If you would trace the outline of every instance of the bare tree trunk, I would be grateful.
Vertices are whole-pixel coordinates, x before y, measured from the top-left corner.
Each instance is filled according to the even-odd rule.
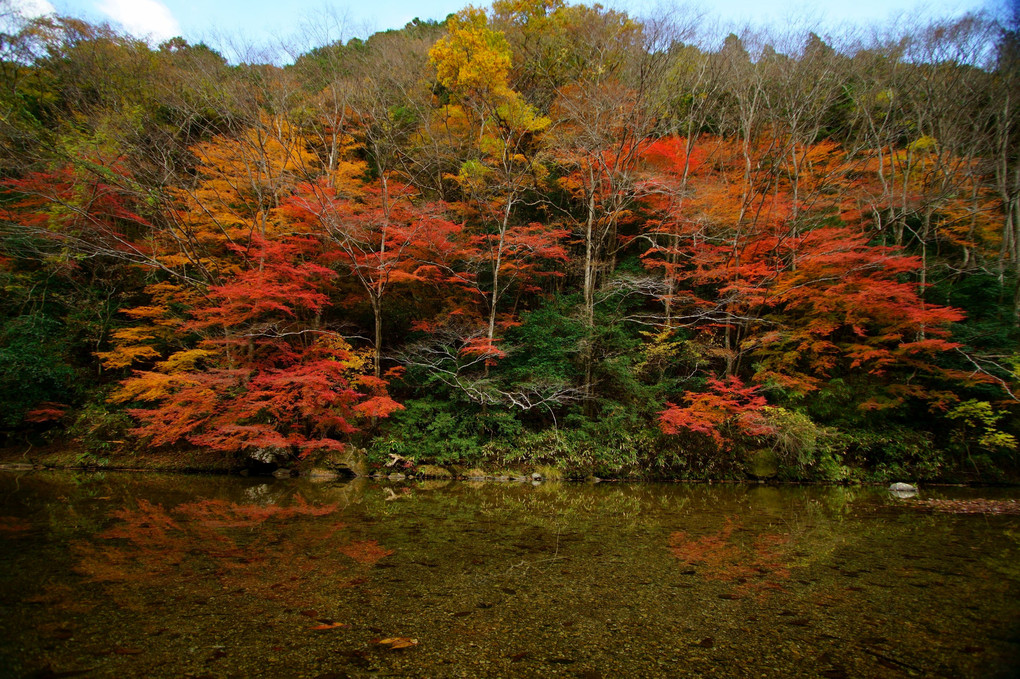
[[[596,277],[596,252],[594,235],[595,207],[595,196],[593,192],[589,197],[585,230],[584,285],[583,289],[585,310],[584,311],[584,322],[589,329],[594,327],[594,296]]]
[[[374,317],[374,375],[377,379],[381,377],[382,342],[382,326],[381,301],[378,297],[372,296],[371,298]]]
[[[585,410],[589,411],[591,400],[594,396],[593,381],[593,366],[594,358],[593,351],[594,317],[595,265],[596,256],[594,239],[595,197],[593,192],[589,198],[585,232],[584,284],[583,290],[584,302],[584,322],[589,334],[587,349],[584,354],[585,377],[584,382],[584,393],[586,401]]]

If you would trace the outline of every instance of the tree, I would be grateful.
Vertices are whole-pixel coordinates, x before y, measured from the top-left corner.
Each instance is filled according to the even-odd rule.
[[[686,405],[682,406],[667,402],[667,409],[659,413],[659,426],[664,433],[674,435],[686,430],[707,436],[721,449],[729,448],[729,438],[734,435],[759,436],[772,433],[772,429],[761,416],[766,406],[766,399],[758,393],[759,388],[755,386],[745,386],[739,378],[731,375],[723,381],[711,376],[708,380],[708,392],[685,394]]]
[[[468,129],[478,136],[470,157],[462,162],[455,179],[463,194],[472,220],[479,222],[480,233],[471,239],[486,265],[492,288],[487,295],[488,317],[485,347],[476,343],[472,350],[493,352],[499,302],[513,283],[535,272],[535,264],[541,259],[566,259],[566,252],[557,242],[565,233],[534,223],[523,226],[514,224],[525,195],[547,174],[539,156],[538,136],[549,126],[549,119],[541,116],[510,87],[508,80],[512,64],[509,47],[502,33],[489,28],[486,14],[476,10],[466,10],[448,20],[448,35],[441,39],[430,52],[430,59],[436,67],[439,83],[451,93],[451,105],[464,109],[470,123]]]
[[[360,199],[340,197],[332,186],[324,182],[302,184],[296,195],[287,200],[280,214],[309,233],[325,233],[335,250],[328,256],[340,264],[357,282],[367,295],[374,317],[374,377],[380,379],[383,354],[383,303],[392,284],[436,279],[440,274],[432,262],[443,260],[455,243],[460,227],[445,218],[445,207],[441,204],[415,205],[412,201],[414,194],[412,188],[381,180],[359,188]]]
[[[156,363],[154,370],[136,371],[113,396],[115,402],[149,404],[128,410],[141,424],[134,432],[156,446],[186,442],[232,453],[296,449],[303,454],[320,449],[344,449],[344,438],[357,431],[359,418],[384,417],[401,406],[385,395],[385,381],[366,375],[372,362],[336,334],[317,332],[312,319],[321,313],[328,299],[324,289],[334,272],[307,259],[321,250],[321,244],[314,238],[290,238],[276,242],[257,239],[251,244],[258,261],[222,285],[209,287],[209,304],[192,310],[188,329],[206,335],[192,348],[183,349]]]

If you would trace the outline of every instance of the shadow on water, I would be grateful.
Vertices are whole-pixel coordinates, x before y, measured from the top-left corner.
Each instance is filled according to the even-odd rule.
[[[360,479],[344,483],[161,475],[50,473],[0,476],[0,677],[232,676],[328,677],[391,676],[790,676],[795,677],[1010,676],[1020,660],[1020,516],[934,514],[878,489],[747,486],[500,484],[428,481],[386,486]],[[982,491],[947,488],[936,497],[976,497]]]

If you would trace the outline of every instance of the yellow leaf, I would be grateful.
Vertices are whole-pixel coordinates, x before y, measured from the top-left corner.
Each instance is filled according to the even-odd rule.
[[[397,637],[393,638],[388,638],[380,640],[377,643],[381,645],[386,645],[393,649],[400,649],[407,648],[418,645],[418,640],[404,637]]]

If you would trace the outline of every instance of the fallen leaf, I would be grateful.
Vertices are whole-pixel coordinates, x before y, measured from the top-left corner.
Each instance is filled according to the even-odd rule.
[[[1014,499],[1004,500],[983,499],[961,500],[930,499],[926,500],[915,500],[914,505],[922,507],[926,507],[938,512],[961,514],[980,514],[984,513],[997,514],[1020,514],[1020,502]]]
[[[343,623],[335,622],[330,623],[326,623],[311,627],[310,629],[314,631],[322,631],[335,629],[346,628],[350,626]]]
[[[118,655],[138,655],[143,653],[143,651],[139,649],[128,648],[124,647],[116,647],[113,652]]]
[[[388,638],[379,640],[377,643],[381,645],[386,645],[395,650],[406,648],[418,645],[418,640],[404,637],[396,637],[394,638]]]

